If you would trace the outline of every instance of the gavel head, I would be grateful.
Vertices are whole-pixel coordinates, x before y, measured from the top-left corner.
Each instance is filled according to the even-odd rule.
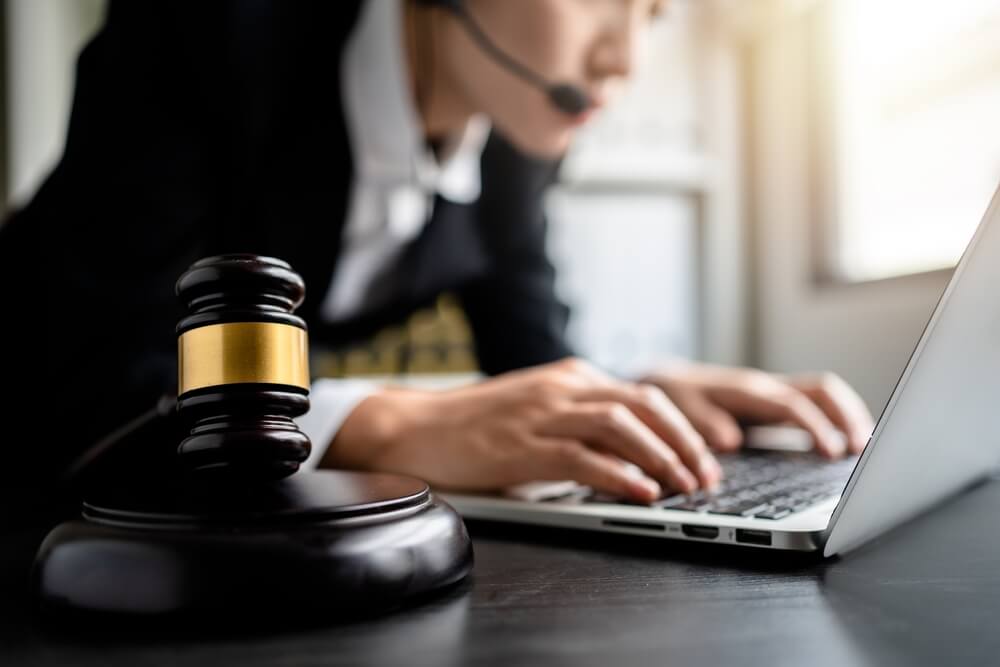
[[[191,433],[180,443],[178,453],[185,467],[203,473],[262,479],[281,478],[296,472],[311,450],[310,441],[291,419],[308,411],[309,374],[306,323],[293,313],[305,296],[304,280],[284,261],[253,255],[221,255],[196,261],[178,280],[175,291],[186,307],[186,316],[178,323],[178,411]]]

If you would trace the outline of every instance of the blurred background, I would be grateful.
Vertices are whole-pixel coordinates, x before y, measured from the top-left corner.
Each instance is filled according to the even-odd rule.
[[[835,370],[855,385],[876,412],[882,407],[1000,178],[1000,4],[995,0],[927,1],[871,0],[673,0],[649,36],[637,78],[625,98],[579,138],[548,201],[551,224],[550,252],[559,270],[561,294],[573,308],[570,336],[582,355],[621,373],[636,373],[665,358],[682,357],[782,371]],[[103,21],[103,0],[5,0],[2,5],[0,191],[6,211],[27,201],[62,151],[77,52]],[[447,294],[435,307],[353,349],[330,351],[313,361],[325,375],[468,373],[476,370],[464,318]]]

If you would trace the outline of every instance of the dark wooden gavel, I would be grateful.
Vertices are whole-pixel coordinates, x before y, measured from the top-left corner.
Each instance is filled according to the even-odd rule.
[[[179,444],[178,451],[183,465],[195,471],[258,478],[281,478],[296,472],[309,455],[311,444],[292,419],[309,410],[308,340],[305,321],[293,313],[305,296],[305,284],[286,262],[253,255],[222,255],[199,260],[177,281],[176,292],[187,308],[187,315],[178,323],[178,391],[177,408],[182,419],[190,425],[190,435]]]
[[[108,440],[108,449],[132,454],[131,464],[93,478],[85,493],[79,518],[55,526],[39,548],[31,581],[42,611],[52,615],[113,614],[143,617],[275,618],[290,609],[315,608],[342,614],[390,607],[461,580],[472,567],[472,545],[459,516],[420,480],[399,475],[328,470],[296,473],[310,454],[311,443],[293,419],[309,410],[308,342],[305,322],[293,313],[305,297],[303,281],[284,261],[251,255],[222,255],[198,261],[180,277],[175,290],[187,309],[178,326],[178,392],[175,411],[166,400]],[[176,417],[180,419],[182,436],[178,445]],[[157,466],[142,462],[153,456]],[[168,443],[167,450],[150,443]]]

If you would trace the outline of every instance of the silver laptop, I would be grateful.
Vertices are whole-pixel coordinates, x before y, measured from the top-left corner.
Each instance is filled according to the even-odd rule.
[[[807,551],[822,550],[825,557],[846,552],[917,515],[990,474],[1000,462],[1000,188],[966,250],[896,386],[861,457],[827,463],[810,454],[752,450],[721,458],[726,475],[723,485],[712,494],[699,493],[669,497],[647,506],[618,502],[574,484],[549,485],[549,491],[531,500],[500,496],[441,494],[466,517],[498,520],[775,549]]]

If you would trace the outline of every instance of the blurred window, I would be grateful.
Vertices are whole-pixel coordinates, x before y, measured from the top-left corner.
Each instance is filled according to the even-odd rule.
[[[914,2],[910,0],[835,0],[829,5],[828,40],[833,89],[829,111],[833,185],[832,210],[836,212],[824,249],[828,272],[841,281],[864,281],[933,270],[953,266],[968,242],[1000,180],[1000,3],[995,0],[955,0],[951,2]]]

